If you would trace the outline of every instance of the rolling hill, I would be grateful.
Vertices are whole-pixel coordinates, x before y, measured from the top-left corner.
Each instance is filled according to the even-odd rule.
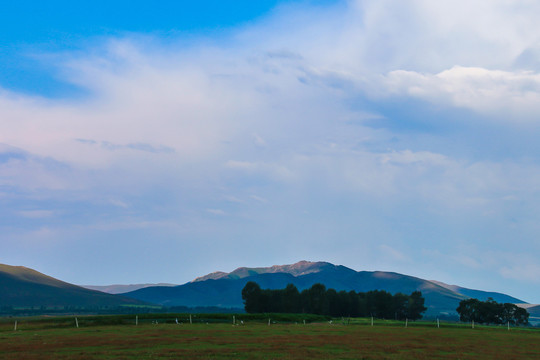
[[[34,270],[25,267],[0,264],[0,306],[20,308],[33,307],[58,308],[63,307],[89,308],[100,307],[115,307],[123,305],[130,305],[145,304],[142,301],[130,298],[105,293],[88,289],[61,281]]]
[[[149,287],[122,294],[136,299],[166,306],[213,306],[243,308],[243,303],[241,297],[241,290],[248,281],[255,281],[263,288],[277,289],[283,288],[290,283],[294,284],[300,291],[309,287],[316,283],[322,283],[328,288],[339,290],[366,292],[372,290],[383,290],[393,293],[401,292],[408,294],[416,290],[421,291],[426,300],[427,316],[451,316],[456,314],[455,310],[461,300],[474,296],[482,300],[492,297],[497,301],[517,303],[524,302],[504,294],[494,293],[468,289],[391,272],[380,272],[356,271],[347,267],[335,265],[327,262],[314,262],[302,261],[291,265],[274,266],[266,268],[239,268],[229,273],[221,272],[212,273],[180,286],[172,287]]]
[[[475,298],[485,302],[489,298],[491,298],[497,302],[501,303],[505,303],[524,304],[525,302],[511,296],[504,294],[496,292],[492,292],[470,289],[461,287],[454,285],[449,285],[438,281],[432,280],[430,281],[448,289],[455,292],[467,296],[465,297]]]

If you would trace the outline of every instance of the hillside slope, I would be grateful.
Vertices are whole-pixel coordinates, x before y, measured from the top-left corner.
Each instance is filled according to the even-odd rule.
[[[138,300],[87,289],[55,279],[32,269],[20,266],[13,266],[0,264],[0,306],[7,307],[91,307],[111,307],[123,305],[138,304],[143,304]]]
[[[515,304],[526,303],[521,300],[511,296],[504,294],[496,292],[483,291],[466,288],[461,287],[456,285],[449,285],[442,282],[432,280],[430,281],[448,289],[455,292],[469,297],[478,299],[482,301],[485,301],[491,298],[497,302],[502,303],[513,303]]]

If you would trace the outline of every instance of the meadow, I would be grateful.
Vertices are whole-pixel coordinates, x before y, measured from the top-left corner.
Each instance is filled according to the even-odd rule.
[[[0,354],[2,359],[234,359],[523,359],[540,358],[540,331],[530,328],[516,328],[476,326],[473,330],[469,324],[442,323],[440,328],[433,322],[422,322],[408,323],[406,328],[402,322],[376,320],[371,327],[371,319],[337,319],[317,322],[318,318],[309,318],[305,325],[301,317],[268,321],[261,316],[252,318],[245,314],[235,315],[236,325],[232,325],[232,315],[214,316],[193,316],[191,325],[187,314],[169,316],[162,314],[153,319],[150,315],[138,317],[136,326],[134,316],[93,316],[77,318],[78,328],[73,316],[50,318],[23,318],[17,320],[17,331],[13,330],[15,319],[4,318],[0,320]],[[279,315],[271,316],[280,319]]]

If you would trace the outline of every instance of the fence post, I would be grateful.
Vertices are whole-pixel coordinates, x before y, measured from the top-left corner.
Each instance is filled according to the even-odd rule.
[[[17,320],[15,320],[14,329],[14,331],[17,331]]]

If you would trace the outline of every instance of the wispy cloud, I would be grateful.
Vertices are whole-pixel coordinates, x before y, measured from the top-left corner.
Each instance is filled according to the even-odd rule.
[[[268,200],[262,197],[255,195],[251,195],[250,198],[258,202],[264,203],[268,202]]]
[[[112,151],[119,150],[128,149],[147,152],[152,153],[173,153],[176,151],[171,147],[161,145],[157,146],[145,143],[132,143],[123,145],[121,144],[116,144],[106,141],[98,141],[86,139],[76,139],[76,141],[83,144],[94,145],[99,146],[105,149]]]

